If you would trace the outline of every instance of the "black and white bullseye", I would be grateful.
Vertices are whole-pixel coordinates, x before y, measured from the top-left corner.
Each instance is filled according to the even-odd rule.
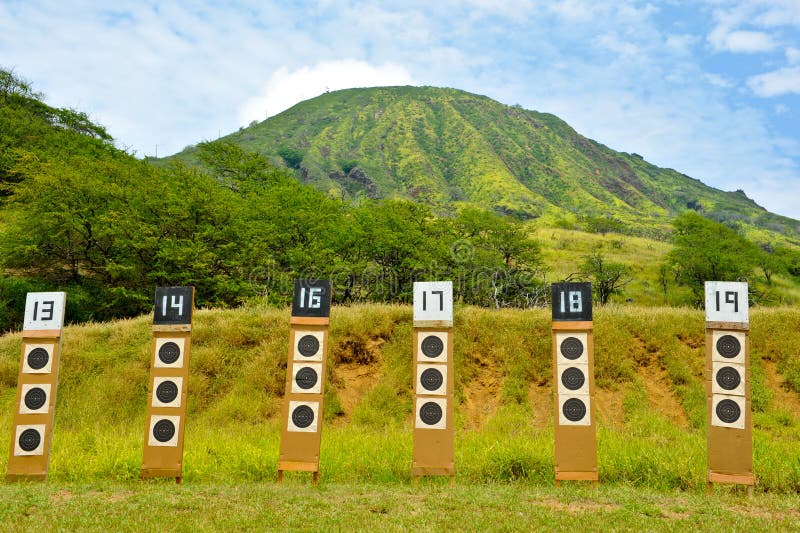
[[[442,355],[444,348],[444,344],[441,338],[435,335],[429,335],[422,340],[420,347],[423,354],[424,355],[429,358],[436,358]]]
[[[152,432],[153,438],[160,443],[164,443],[168,442],[174,438],[176,431],[175,425],[171,420],[165,419],[161,419],[154,424]]]
[[[425,390],[431,392],[439,390],[444,383],[444,377],[441,371],[435,368],[427,368],[420,374],[420,383]]]
[[[300,338],[297,344],[297,349],[300,354],[305,357],[310,357],[314,356],[319,352],[320,346],[319,341],[316,336],[308,334],[310,335],[305,335]]]
[[[32,387],[25,393],[24,402],[26,408],[32,411],[38,411],[44,406],[47,401],[47,393],[42,387]]]
[[[27,363],[30,368],[34,370],[40,370],[46,367],[50,359],[50,355],[46,349],[40,347],[36,347],[29,352],[27,358]]]
[[[156,388],[156,398],[163,404],[169,404],[175,401],[179,393],[178,385],[174,381],[168,380],[163,380]]]
[[[307,405],[300,405],[293,410],[291,414],[292,423],[298,428],[303,429],[310,427],[313,423],[315,418],[315,414],[312,408]]]
[[[569,367],[564,370],[561,375],[561,383],[567,390],[574,391],[581,389],[584,385],[586,381],[584,373],[580,368],[574,367]]]
[[[318,374],[312,367],[302,367],[297,372],[295,376],[295,381],[298,387],[304,390],[312,389],[318,383]]]
[[[732,424],[738,421],[741,415],[741,409],[737,403],[730,399],[723,399],[717,403],[715,411],[719,420],[726,424]]]
[[[719,337],[716,343],[716,350],[721,356],[727,359],[731,359],[737,357],[741,351],[741,344],[738,338],[732,335],[724,335]]]
[[[567,337],[560,343],[560,352],[563,357],[569,360],[575,360],[582,356],[584,351],[584,345],[577,337]]]
[[[23,431],[18,438],[18,442],[19,448],[25,452],[32,452],[40,446],[42,438],[40,432],[35,429],[30,428]]]
[[[578,422],[582,420],[586,417],[587,411],[586,405],[581,399],[575,398],[569,398],[562,404],[562,414],[569,422]]]
[[[171,365],[178,361],[181,354],[181,350],[177,343],[171,341],[163,342],[158,351],[158,357],[161,362],[166,365]]]
[[[718,370],[715,377],[717,384],[723,389],[727,391],[731,391],[737,388],[741,383],[741,378],[740,373],[735,367],[725,366]]]
[[[424,424],[431,426],[438,424],[442,420],[443,414],[441,406],[435,402],[426,402],[421,407],[419,413],[419,417]]]

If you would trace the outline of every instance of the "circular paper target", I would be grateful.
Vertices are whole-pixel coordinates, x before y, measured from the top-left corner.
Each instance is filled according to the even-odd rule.
[[[584,348],[583,344],[577,337],[567,337],[562,342],[560,346],[560,350],[563,357],[570,360],[574,360],[578,358],[583,354]]]
[[[41,347],[37,347],[30,351],[27,357],[27,362],[29,367],[35,370],[40,370],[46,366],[49,360],[49,354],[47,350]]]
[[[583,371],[575,367],[569,367],[561,374],[561,382],[567,389],[572,391],[580,389],[585,384],[585,377]]]
[[[180,355],[180,349],[178,345],[174,342],[169,341],[164,343],[159,349],[158,356],[162,363],[167,364],[171,364],[175,363],[178,359]]]
[[[172,421],[166,419],[162,419],[155,423],[153,430],[153,436],[157,441],[162,443],[170,441],[175,436],[175,426]]]
[[[298,350],[300,354],[306,357],[310,357],[316,355],[318,352],[320,347],[319,340],[313,335],[303,335],[298,342]]]
[[[566,419],[572,422],[577,422],[581,420],[585,417],[587,409],[583,401],[577,398],[570,398],[563,403],[562,410],[563,414]]]
[[[720,387],[726,390],[732,390],[737,388],[741,382],[741,378],[739,372],[733,367],[726,366],[719,369],[716,375],[716,381]]]
[[[441,407],[437,402],[426,402],[421,406],[419,415],[422,422],[428,425],[435,425],[441,421],[443,414]]]
[[[292,421],[295,426],[302,429],[310,426],[314,421],[315,416],[312,408],[306,405],[300,405],[294,409],[291,415]]]
[[[26,452],[31,452],[37,449],[41,443],[41,436],[38,430],[30,428],[23,431],[20,435],[18,441],[19,447]]]
[[[37,410],[44,406],[47,399],[46,393],[43,388],[37,387],[33,387],[26,392],[24,399],[24,403],[27,408],[31,410]]]
[[[310,389],[316,385],[318,380],[318,376],[316,371],[312,368],[308,367],[304,367],[299,369],[295,377],[295,381],[300,388],[306,390]]]
[[[422,340],[421,347],[422,353],[429,358],[435,358],[440,356],[444,350],[444,342],[437,336],[433,335],[429,335]]]
[[[420,378],[420,382],[424,389],[428,391],[434,391],[438,389],[443,385],[444,379],[442,373],[438,369],[432,368],[428,368],[421,373]]]
[[[172,381],[167,380],[161,382],[156,389],[156,398],[162,403],[166,404],[171,403],[177,398],[178,392],[178,387],[176,383]]]
[[[739,355],[741,349],[741,345],[738,339],[732,335],[723,335],[717,340],[716,347],[719,354],[726,358],[733,358]]]
[[[739,406],[735,401],[728,399],[723,399],[716,405],[716,415],[722,422],[730,424],[735,422],[741,417],[741,410]]]

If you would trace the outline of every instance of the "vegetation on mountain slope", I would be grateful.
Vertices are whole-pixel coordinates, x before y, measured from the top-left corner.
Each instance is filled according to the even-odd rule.
[[[179,161],[152,165],[116,148],[104,130],[76,111],[52,109],[23,80],[5,72],[5,96],[0,103],[0,176],[6,196],[0,198],[0,332],[20,326],[26,291],[67,290],[67,321],[76,322],[135,316],[150,310],[154,286],[190,284],[196,286],[198,306],[238,306],[254,298],[285,305],[295,276],[332,278],[337,302],[409,302],[413,280],[453,279],[456,299],[461,303],[499,308],[544,306],[548,303],[547,283],[567,278],[596,280],[599,298],[649,305],[688,304],[697,301],[684,270],[664,259],[696,257],[678,253],[670,257],[667,243],[624,234],[629,229],[620,220],[603,216],[522,220],[464,201],[452,213],[428,203],[399,198],[349,200],[335,197],[297,180],[290,169],[277,167],[264,156],[227,141],[200,144],[194,152],[198,165],[188,166]],[[746,242],[733,248],[747,254],[732,259],[742,266],[735,275],[751,280],[754,304],[788,304],[800,300],[800,254],[786,235],[739,224],[734,231],[697,215],[715,244]],[[602,277],[612,271],[626,273],[624,291],[604,291]],[[277,143],[282,157],[302,170],[303,155]],[[709,238],[692,243],[698,261],[705,249],[713,251]],[[757,231],[765,238],[757,247],[744,237]],[[586,264],[614,266],[601,272],[585,269]],[[357,161],[344,161],[351,174],[358,169]]]
[[[637,155],[616,152],[575,132],[569,125],[553,115],[501,104],[488,98],[453,89],[426,87],[382,87],[336,91],[305,101],[277,115],[223,137],[248,151],[263,154],[274,162],[295,169],[300,179],[335,197],[409,198],[430,203],[442,211],[451,211],[464,201],[523,218],[543,218],[550,223],[558,220],[613,219],[631,231],[643,235],[665,235],[671,216],[692,209],[710,218],[756,231],[767,229],[799,241],[800,222],[774,215],[759,207],[741,191],[721,192],[675,171],[652,166]],[[196,146],[174,156],[185,161],[196,161]]]

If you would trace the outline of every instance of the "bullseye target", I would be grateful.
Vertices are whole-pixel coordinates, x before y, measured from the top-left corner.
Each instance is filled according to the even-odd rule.
[[[712,336],[712,361],[719,362],[741,364],[745,364],[745,336],[744,332],[738,331],[730,331],[714,330]]]
[[[156,344],[154,366],[156,368],[182,368],[183,364],[185,347],[185,339],[182,337],[169,338],[163,337],[156,338]]]
[[[52,370],[52,359],[54,344],[34,344],[28,343],[25,347],[25,355],[24,355],[22,372],[28,374],[49,374]]]
[[[34,425],[18,425],[15,432],[14,451],[14,456],[40,456],[44,454],[45,424],[36,424]]]
[[[152,407],[172,407],[176,408],[181,407],[182,392],[183,384],[183,377],[175,376],[177,377],[153,377],[153,384]]]
[[[448,332],[440,332],[420,331],[418,335],[417,358],[417,362],[428,363],[443,363],[447,361],[447,352]]]
[[[561,395],[589,394],[589,388],[588,369],[587,365],[558,365],[558,394]]]
[[[322,363],[300,363],[296,362],[292,364],[292,381],[291,392],[303,394],[320,394],[322,383]]]
[[[556,333],[556,345],[557,365],[563,365],[588,364],[587,351],[587,334],[583,332],[574,332],[570,333]]]
[[[292,432],[306,432],[310,433],[317,432],[319,421],[319,402],[289,401],[289,413],[287,427],[287,431]]]
[[[447,395],[447,365],[418,364],[417,369],[416,394],[425,395]]]
[[[324,353],[323,338],[324,336],[322,331],[301,331],[299,330],[294,332],[294,353],[293,357],[295,361],[308,361],[321,362]]]
[[[148,444],[151,446],[174,447],[178,447],[178,437],[181,420],[181,416],[152,415],[150,421],[150,428]]]
[[[712,393],[745,396],[745,369],[744,365],[720,363],[721,362],[712,362]]]
[[[416,420],[415,427],[419,429],[446,429],[447,425],[447,398],[430,398],[418,397],[416,400]]]
[[[742,396],[738,396],[718,394],[714,394],[712,398],[712,406],[711,410],[712,420],[712,426],[744,429],[745,425],[745,417],[746,399]]]
[[[559,425],[591,426],[590,405],[590,396],[586,395],[559,395]]]
[[[21,387],[21,399],[19,409],[19,414],[45,414],[49,412],[50,396],[52,384],[23,384]]]

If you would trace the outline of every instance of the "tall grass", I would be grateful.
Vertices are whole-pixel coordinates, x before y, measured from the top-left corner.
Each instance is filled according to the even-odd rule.
[[[599,419],[598,455],[601,480],[664,489],[701,490],[705,485],[704,314],[691,309],[610,307],[595,310],[596,385],[621,400],[620,425]],[[535,412],[552,412],[552,397],[529,396],[531,388],[548,390],[552,380],[549,311],[499,311],[463,307],[455,316],[456,428],[456,466],[459,479],[480,483],[509,482],[549,485],[553,483],[553,417],[535,421]],[[275,479],[289,327],[288,310],[254,307],[235,310],[198,311],[193,336],[184,471],[186,481],[246,482]],[[410,482],[412,440],[411,309],[403,306],[369,305],[333,308],[326,406],[321,455],[322,479],[344,482]],[[129,480],[138,478],[144,435],[150,341],[149,317],[131,320],[69,327],[65,331],[50,472],[52,479],[75,482],[96,479]],[[760,491],[800,492],[800,355],[800,311],[793,309],[753,309],[751,326],[755,469]],[[9,448],[21,338],[16,334],[0,338],[0,443]],[[352,392],[336,370],[346,364],[372,368],[374,381],[345,413],[341,399]],[[650,399],[641,369],[658,370],[665,393],[673,395],[688,424],[676,425],[674,415]],[[764,372],[764,363],[774,364],[790,390],[776,391]],[[479,388],[485,396],[480,412],[468,401]],[[788,394],[799,401],[784,405],[776,400]],[[0,454],[0,472],[6,469],[7,454]]]

